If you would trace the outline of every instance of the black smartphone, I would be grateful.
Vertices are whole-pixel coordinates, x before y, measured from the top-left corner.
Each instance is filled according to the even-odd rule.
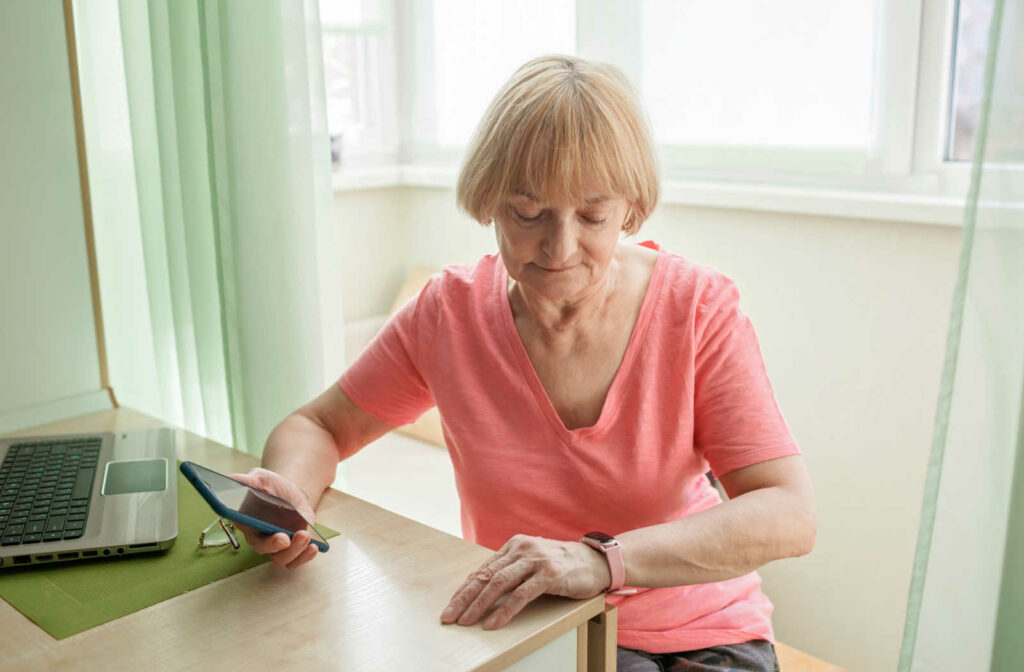
[[[298,531],[307,530],[314,545],[323,553],[329,550],[329,544],[304,517],[286,500],[228,477],[222,474],[188,461],[183,461],[179,469],[218,515],[269,535],[282,532],[291,537]]]

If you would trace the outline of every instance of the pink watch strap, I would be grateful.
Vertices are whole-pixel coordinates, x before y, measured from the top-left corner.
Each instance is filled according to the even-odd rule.
[[[616,539],[603,533],[593,532],[581,538],[581,542],[602,553],[607,560],[611,576],[611,584],[606,592],[616,591],[622,587],[625,581],[625,567],[621,547]]]

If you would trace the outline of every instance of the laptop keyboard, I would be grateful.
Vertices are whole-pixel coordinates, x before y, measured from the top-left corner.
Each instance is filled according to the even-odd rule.
[[[19,442],[10,447],[0,466],[0,545],[4,546],[74,539],[82,537],[87,519],[95,472],[102,441],[101,437],[52,441]]]

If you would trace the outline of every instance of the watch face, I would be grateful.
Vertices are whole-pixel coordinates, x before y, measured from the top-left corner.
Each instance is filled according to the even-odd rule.
[[[583,536],[587,537],[595,540],[602,544],[607,544],[614,541],[614,537],[603,532],[593,531],[595,532],[590,532]]]

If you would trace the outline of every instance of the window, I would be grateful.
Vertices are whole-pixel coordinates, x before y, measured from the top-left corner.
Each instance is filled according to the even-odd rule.
[[[463,0],[321,0],[330,129],[342,165],[375,163],[453,169],[492,96],[520,64],[543,53],[568,53],[619,65],[634,82],[650,119],[666,179],[736,182],[963,195],[966,183],[962,160],[969,159],[983,76],[988,20],[994,0],[783,0],[767,3],[757,0],[520,0],[512,4]]]
[[[950,99],[951,115],[946,150],[946,159],[954,161],[970,161],[973,156],[974,140],[984,86],[986,59],[994,0],[959,0],[956,4],[956,13],[953,58],[953,81]]]
[[[363,165],[393,161],[398,150],[395,135],[394,69],[391,3],[380,0],[321,0],[319,7],[322,31],[328,131],[331,141],[332,162],[338,165]]]
[[[536,55],[565,52],[616,64],[626,71],[640,92],[668,176],[693,174],[746,177],[906,173],[911,164],[919,0],[779,0],[770,4],[755,0],[725,0],[715,3],[669,0],[525,0],[514,3],[483,3],[470,0],[398,0],[398,7],[416,14],[410,19],[417,39],[409,94],[411,160],[453,165],[495,91],[519,65]]]

